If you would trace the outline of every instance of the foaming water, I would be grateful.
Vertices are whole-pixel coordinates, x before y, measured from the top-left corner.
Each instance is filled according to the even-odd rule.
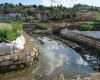
[[[72,78],[73,76],[80,75],[81,77],[85,77],[89,75],[94,71],[89,67],[87,62],[83,60],[81,56],[76,52],[72,49],[70,47],[66,46],[59,41],[57,41],[50,39],[46,37],[38,37],[33,39],[33,40],[36,41],[36,42],[38,45],[41,57],[40,55],[39,69],[44,73],[44,75],[48,78],[49,78],[53,77],[58,74],[61,73],[63,73],[65,78],[68,79],[68,78]]]

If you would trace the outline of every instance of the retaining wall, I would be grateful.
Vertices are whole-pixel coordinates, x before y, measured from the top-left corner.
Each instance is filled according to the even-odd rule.
[[[22,69],[26,67],[28,67],[32,65],[36,65],[34,64],[38,61],[39,55],[38,50],[36,44],[32,42],[30,37],[25,33],[23,31],[23,34],[25,38],[26,41],[24,49],[18,51],[18,52],[6,55],[0,56],[0,72],[8,72],[9,71]]]

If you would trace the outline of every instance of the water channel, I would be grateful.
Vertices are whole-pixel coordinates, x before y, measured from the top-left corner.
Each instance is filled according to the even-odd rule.
[[[61,42],[62,41],[55,40],[49,37],[43,36],[32,36],[32,41],[36,42],[37,45],[39,49],[40,56],[39,61],[35,68],[36,69],[31,69],[30,71],[30,68],[28,72],[28,70],[20,72],[19,71],[17,75],[16,72],[14,72],[10,74],[6,74],[1,77],[1,75],[0,76],[2,79],[0,79],[1,80],[7,80],[5,79],[12,80],[58,80],[53,78],[57,77],[55,76],[61,75],[63,76],[59,76],[64,78],[61,80],[71,80],[76,76],[81,76],[79,77],[84,78],[91,75],[92,74],[96,72],[91,65],[97,64],[97,60],[98,61],[96,57],[94,56],[89,55],[87,52],[88,51],[83,51],[87,54],[84,54],[84,56],[85,58],[82,57],[80,53],[77,52],[73,49]],[[20,78],[19,75],[22,75]],[[21,74],[25,74],[24,76]],[[8,77],[9,76],[11,77]]]

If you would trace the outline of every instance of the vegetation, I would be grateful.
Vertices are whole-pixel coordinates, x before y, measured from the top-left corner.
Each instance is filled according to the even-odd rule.
[[[61,23],[63,22],[51,22],[53,21],[48,22],[44,22],[37,20],[33,20],[33,22],[37,27],[39,29],[43,30],[50,29],[54,29],[66,26],[67,23],[65,22]]]
[[[65,26],[69,23],[72,24],[75,22],[79,22],[77,21],[81,22],[82,21],[84,23],[80,18],[83,16],[78,16],[80,15],[76,13],[80,12],[79,13],[83,10],[84,11],[86,11],[95,12],[94,16],[100,16],[100,7],[89,6],[87,5],[77,4],[72,7],[73,8],[68,8],[61,5],[57,6],[52,6],[52,5],[48,7],[46,7],[42,5],[24,5],[20,3],[15,5],[16,4],[7,3],[3,3],[5,4],[0,4],[0,10],[1,10],[0,12],[4,14],[9,14],[10,12],[11,11],[16,12],[17,10],[18,15],[17,13],[16,17],[12,18],[11,20],[17,21],[21,20],[22,21],[29,22],[29,21],[34,23],[34,24],[38,26],[38,29],[43,29],[56,28],[60,27]],[[99,25],[94,23],[93,24],[87,23],[83,24],[82,25],[82,30],[94,30],[92,29],[96,30],[100,29]],[[93,22],[100,23],[100,19],[96,19],[94,20],[93,21]],[[90,17],[92,16],[86,17],[86,21],[88,17],[89,19],[88,20],[92,20],[92,17]],[[12,26],[23,26],[19,24],[17,24],[15,25],[13,22],[14,25]],[[63,24],[64,22],[64,26]],[[16,28],[15,30],[17,30]],[[85,19],[84,20],[85,22]]]
[[[98,19],[92,20],[95,22],[96,22],[100,23],[100,18]]]
[[[0,29],[0,43],[3,42],[7,42],[8,43],[16,39],[20,34],[19,32],[22,28],[22,24],[18,23],[12,23],[12,28],[6,29],[8,28],[4,28]]]
[[[84,23],[83,25],[82,23],[82,30],[88,31],[92,30],[93,26],[89,24]]]
[[[100,19],[93,19],[95,20],[86,21],[82,22],[81,26],[81,30],[91,31],[89,30],[93,31],[96,31],[100,30]]]
[[[18,31],[22,30],[23,27],[22,23],[18,22],[12,22],[12,28],[16,31]]]
[[[55,6],[46,7],[42,5],[36,6],[38,5],[29,5],[25,6],[27,5],[23,5],[20,3],[16,5],[9,3],[3,3],[5,4],[0,4],[0,10],[3,11],[4,14],[10,13],[10,11],[15,10],[16,12],[16,8],[20,14],[21,12],[21,15],[22,17],[26,17],[26,22],[28,20],[27,16],[30,17],[28,16],[35,17],[37,13],[38,12],[39,12],[43,14],[43,16],[44,14],[46,18],[47,16],[49,20],[58,21],[69,19],[73,20],[74,19],[76,15],[75,16],[75,12],[79,11],[83,9],[84,11],[84,9],[90,11],[96,11],[98,16],[99,14],[100,16],[99,11],[99,7],[95,7],[86,5],[78,4],[73,6],[75,7],[69,8],[61,6],[63,5]],[[17,14],[16,19],[17,21],[19,17],[19,16]]]

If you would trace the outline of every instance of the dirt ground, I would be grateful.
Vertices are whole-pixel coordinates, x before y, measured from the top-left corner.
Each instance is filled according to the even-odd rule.
[[[12,28],[11,25],[12,24],[6,23],[0,23],[0,29],[1,29],[5,28],[3,29],[8,28],[6,29]]]
[[[89,80],[100,80],[100,73],[97,73],[95,74],[88,79]]]

